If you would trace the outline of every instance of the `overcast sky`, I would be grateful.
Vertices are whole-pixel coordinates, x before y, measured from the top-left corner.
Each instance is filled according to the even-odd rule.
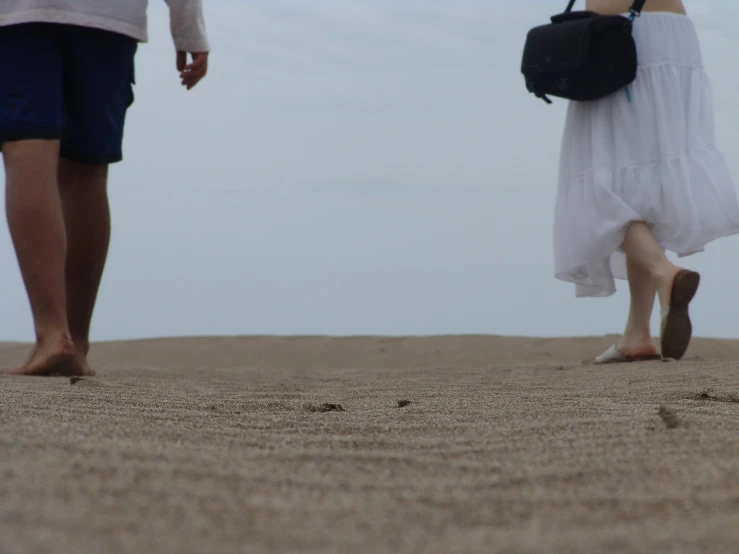
[[[139,47],[135,103],[129,113],[123,161],[112,168],[110,184],[114,223],[111,251],[94,321],[94,340],[181,335],[256,334],[403,334],[479,333],[549,336],[588,335],[621,332],[627,310],[627,283],[618,281],[618,294],[606,299],[575,299],[573,286],[553,278],[552,219],[564,101],[548,106],[527,93],[518,68],[526,30],[562,10],[566,1],[443,0],[206,0],[206,18],[213,49],[210,76],[189,94],[179,87],[164,1],[150,1],[150,43]],[[697,26],[714,89],[719,143],[739,184],[739,72],[735,70],[739,39],[739,4],[734,0],[686,0]],[[739,236],[713,242],[706,252],[683,261],[703,273],[702,287],[692,309],[697,336],[739,337],[739,301],[732,292],[739,283]],[[33,323],[5,224],[0,231],[0,339],[31,340]]]

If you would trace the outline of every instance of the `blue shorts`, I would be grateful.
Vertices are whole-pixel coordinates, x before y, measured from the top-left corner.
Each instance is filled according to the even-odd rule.
[[[60,139],[60,156],[84,164],[103,165],[121,161],[124,123],[127,110],[134,100],[133,87],[135,82],[134,59],[138,44],[134,38],[107,31],[84,27],[46,23],[30,23],[0,27],[0,149],[3,143],[32,139]]]

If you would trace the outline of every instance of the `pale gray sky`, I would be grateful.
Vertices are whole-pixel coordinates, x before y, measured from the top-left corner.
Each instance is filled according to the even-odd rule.
[[[618,282],[619,293],[607,299],[575,299],[573,286],[553,279],[551,226],[564,101],[548,106],[527,93],[518,68],[526,30],[562,10],[566,1],[449,0],[253,0],[207,0],[206,16],[213,49],[210,77],[188,94],[178,86],[164,1],[150,1],[150,43],[139,47],[136,101],[129,113],[124,162],[113,167],[111,181],[114,229],[111,252],[96,313],[93,336],[95,340],[180,335],[251,334],[397,334],[476,333],[551,336],[602,334],[621,331],[629,300],[625,282]],[[708,71],[714,86],[719,141],[739,185],[739,72],[734,70],[739,43],[739,6],[735,0],[686,0],[701,37]],[[729,293],[739,280],[739,236],[718,241],[683,263],[703,272],[702,288],[692,310],[697,335],[739,337],[738,305]],[[6,227],[0,228],[0,339],[31,340],[33,326]]]

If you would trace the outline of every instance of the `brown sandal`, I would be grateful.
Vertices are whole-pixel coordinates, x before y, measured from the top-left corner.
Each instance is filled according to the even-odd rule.
[[[674,278],[670,295],[670,303],[669,308],[662,310],[661,331],[660,340],[662,358],[681,359],[687,350],[692,334],[692,327],[687,306],[696,294],[700,280],[700,276],[697,272],[686,270],[680,270]]]

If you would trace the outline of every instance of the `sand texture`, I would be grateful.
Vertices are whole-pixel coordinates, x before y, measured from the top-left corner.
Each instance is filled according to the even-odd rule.
[[[172,339],[95,345],[93,360],[99,375],[89,379],[0,377],[0,550],[1,554],[322,553],[734,553],[739,551],[739,369],[739,341],[695,340],[684,361],[594,367],[580,363],[611,345],[613,338],[544,339],[473,337],[383,338],[271,337]],[[0,343],[0,367],[21,361],[27,346]]]

